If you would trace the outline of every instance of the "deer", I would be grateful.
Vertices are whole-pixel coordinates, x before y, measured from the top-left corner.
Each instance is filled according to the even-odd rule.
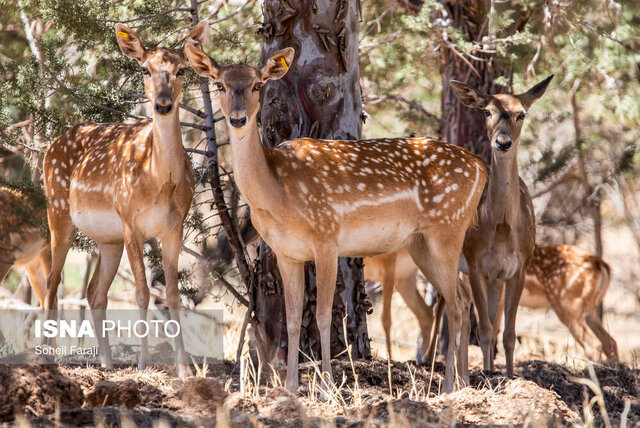
[[[321,338],[321,368],[324,389],[333,386],[330,358],[330,327],[338,256],[360,257],[389,253],[405,246],[417,265],[449,303],[446,313],[452,317],[451,334],[460,338],[464,327],[461,311],[454,301],[460,293],[456,282],[457,266],[466,230],[472,223],[486,178],[485,162],[462,148],[427,138],[394,138],[350,141],[295,138],[270,149],[262,144],[257,119],[261,91],[267,82],[280,79],[294,66],[295,50],[288,47],[271,54],[260,68],[244,64],[220,65],[193,43],[186,43],[186,51],[190,65],[201,76],[211,78],[218,91],[222,113],[229,127],[233,170],[237,186],[250,207],[252,224],[275,253],[283,281],[288,342],[286,388],[294,394],[298,389],[298,363],[304,284],[304,261],[313,260],[316,266],[317,297],[316,318]],[[458,380],[468,384],[468,372],[464,339],[451,343],[445,374],[444,391],[452,391]],[[454,354],[457,358],[458,378],[454,372]]]
[[[44,208],[38,210],[23,192],[5,187],[0,187],[0,206],[2,213],[2,220],[0,224],[0,283],[4,279],[13,266],[24,268],[32,288],[39,300],[41,309],[44,309],[45,278],[49,274],[51,259],[49,240],[39,223],[46,224],[46,212]]]
[[[133,123],[85,123],[74,126],[50,144],[44,159],[44,180],[48,205],[47,210],[51,239],[52,265],[47,281],[45,308],[50,311],[57,307],[56,293],[65,259],[78,229],[97,243],[99,255],[95,271],[88,286],[87,297],[95,325],[102,325],[108,301],[107,294],[117,270],[125,247],[135,280],[135,297],[141,319],[146,320],[150,295],[147,282],[143,257],[143,243],[150,238],[159,238],[162,246],[162,258],[166,282],[166,297],[172,318],[178,321],[180,304],[177,269],[183,236],[183,223],[189,211],[194,192],[195,177],[188,157],[183,146],[180,128],[179,112],[183,75],[188,65],[184,50],[165,48],[146,49],[135,31],[122,24],[116,24],[116,40],[122,53],[138,63],[143,76],[145,93],[153,107],[153,117]],[[181,335],[175,337],[176,363],[179,377],[189,376],[190,370]],[[203,45],[208,39],[209,27],[205,21],[192,28],[188,39]],[[102,366],[109,367],[113,364],[107,338],[98,334]],[[142,343],[138,369],[145,369],[149,357],[148,344],[145,336]]]
[[[524,290],[520,300],[520,306],[535,309],[552,309],[560,320],[569,330],[575,339],[582,347],[590,360],[599,361],[603,352],[610,360],[619,361],[617,343],[604,327],[598,312],[598,307],[605,297],[610,281],[610,266],[600,257],[575,245],[567,245],[537,244],[531,262],[526,271]],[[498,333],[501,319],[499,316],[494,325],[494,338]]]
[[[483,357],[483,370],[495,370],[493,355],[493,328],[503,288],[505,296],[504,312],[505,316],[505,327],[503,335],[507,376],[513,377],[513,356],[516,338],[515,327],[518,304],[523,289],[526,269],[533,255],[535,244],[535,217],[532,201],[526,185],[518,173],[517,151],[519,139],[526,114],[533,103],[543,95],[553,76],[551,76],[519,95],[503,94],[489,95],[455,79],[449,83],[460,102],[469,107],[480,109],[485,117],[486,130],[491,148],[489,172],[485,188],[478,207],[478,224],[467,231],[460,263],[461,270],[468,275],[479,320],[479,336]]]

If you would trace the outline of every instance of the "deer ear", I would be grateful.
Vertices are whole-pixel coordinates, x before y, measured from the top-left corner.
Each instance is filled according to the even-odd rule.
[[[191,41],[202,46],[206,45],[209,39],[209,25],[207,21],[202,21],[197,24],[194,28],[190,30],[189,34],[187,36],[187,42]]]
[[[532,104],[544,94],[551,80],[553,79],[554,75],[551,75],[545,79],[534,86],[526,92],[517,96],[520,101],[525,109],[528,110]]]
[[[464,83],[452,79],[449,83],[457,98],[464,104],[470,107],[483,108],[487,106],[491,98],[489,95],[475,89]]]
[[[194,70],[198,74],[204,77],[210,77],[214,79],[218,79],[220,75],[220,66],[206,54],[192,43],[188,41],[185,47],[185,51],[189,64]]]
[[[146,52],[139,38],[135,32],[123,24],[116,24],[116,30],[117,42],[123,54],[128,57],[134,59],[140,63],[144,62],[144,57]]]
[[[292,65],[295,54],[295,49],[289,47],[276,52],[272,55],[261,70],[262,81],[273,80],[278,80],[284,76]]]

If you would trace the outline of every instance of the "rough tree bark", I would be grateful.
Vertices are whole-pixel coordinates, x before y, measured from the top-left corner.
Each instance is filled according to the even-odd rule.
[[[359,81],[358,36],[359,3],[355,0],[265,0],[263,7],[264,23],[260,31],[263,35],[261,64],[274,52],[285,47],[293,47],[296,51],[296,57],[286,76],[278,81],[269,82],[263,91],[261,102],[261,120],[264,144],[272,147],[286,140],[299,137],[309,137],[333,139],[358,139],[361,134],[362,117],[361,92]],[[366,317],[370,307],[364,294],[362,260],[341,258],[334,304],[332,330],[332,355],[336,355],[345,349],[342,319],[347,314],[347,336],[355,358],[370,357],[370,351]],[[263,242],[261,246],[256,301],[256,318],[267,341],[276,345],[276,351],[281,360],[286,356],[287,336],[282,285],[272,253]],[[320,356],[320,342],[315,320],[315,274],[312,262],[305,265],[306,288],[300,349],[309,356]]]
[[[442,83],[441,106],[442,111],[441,118],[442,137],[444,141],[463,147],[472,152],[481,156],[489,163],[490,157],[490,149],[486,133],[484,116],[480,110],[468,108],[458,101],[449,84],[449,80],[459,80],[490,94],[509,92],[513,73],[512,67],[503,67],[495,61],[493,54],[481,52],[473,53],[479,60],[460,54],[444,33],[441,48],[441,67]],[[462,1],[442,1],[444,20],[451,19],[451,27],[461,32],[467,41],[479,41],[489,34],[490,25],[488,15],[490,8],[489,2],[478,0],[466,0]],[[497,85],[494,80],[499,77],[505,77],[509,83],[508,87]]]

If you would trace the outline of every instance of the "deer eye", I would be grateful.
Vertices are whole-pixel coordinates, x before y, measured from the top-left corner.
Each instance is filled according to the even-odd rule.
[[[524,112],[523,112],[518,115],[517,120],[520,121],[524,120],[524,119],[526,115]]]
[[[253,92],[259,92],[263,85],[263,83],[259,82],[255,84],[253,88]]]
[[[216,82],[215,85],[217,90],[223,92],[225,92],[225,89],[222,83],[220,82]]]
[[[491,115],[491,114],[490,110],[486,109],[483,109],[482,111],[485,117],[490,117]]]
[[[182,68],[177,72],[177,76],[183,76],[186,70],[186,68]]]
[[[150,74],[149,70],[145,67],[141,67],[141,71],[143,75],[147,76],[151,75]]]

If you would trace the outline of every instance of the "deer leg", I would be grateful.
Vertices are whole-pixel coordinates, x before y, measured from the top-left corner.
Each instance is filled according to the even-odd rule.
[[[39,258],[33,258],[25,267],[29,281],[34,292],[38,298],[40,303],[41,309],[44,310],[44,292],[46,285],[46,281],[42,267],[41,262]]]
[[[316,268],[317,300],[316,318],[321,340],[322,366],[322,375],[330,388],[333,384],[331,365],[331,329],[333,301],[337,276],[337,247],[331,246],[316,248],[315,260]]]
[[[606,356],[611,359],[619,360],[619,356],[618,352],[617,343],[613,337],[606,331],[599,316],[598,310],[596,309],[590,311],[585,314],[585,320],[588,326],[598,338],[602,344],[602,347]]]
[[[48,214],[51,239],[51,268],[47,280],[45,302],[44,307],[47,312],[57,309],[57,292],[61,279],[61,275],[69,249],[73,243],[77,229],[76,229],[67,213],[65,217],[58,215],[58,212],[49,210]],[[45,319],[50,319],[49,313]]]
[[[286,387],[292,393],[297,394],[299,382],[298,373],[299,350],[304,292],[304,265],[302,262],[292,261],[280,256],[276,253],[277,261],[283,282],[285,300],[286,320],[288,336],[288,351],[287,368]]]
[[[461,340],[459,352],[460,356],[458,359],[459,369],[459,373],[463,373],[465,385],[470,385],[468,374],[468,351],[471,323],[470,317],[469,315],[471,311],[471,292],[468,284],[464,283],[461,278],[457,275],[458,285],[456,289],[457,297],[457,303],[459,306],[459,311],[462,315],[462,319],[461,332],[463,340]]]
[[[122,255],[123,249],[123,244],[108,245],[104,244],[98,244],[98,258],[95,270],[87,288],[87,300],[90,308],[95,330],[98,332],[97,337],[101,362],[103,367],[112,368],[113,364],[111,352],[109,344],[108,336],[104,335],[102,327],[106,317],[106,310],[108,302],[108,292],[118,269]]]
[[[514,371],[513,365],[514,357],[514,353],[516,338],[515,325],[518,307],[524,284],[524,270],[522,267],[515,275],[506,282],[504,296],[504,305],[505,325],[503,335],[503,345],[505,350],[505,354],[507,370],[507,376],[513,377]],[[500,300],[500,294],[498,294],[496,299]]]
[[[391,327],[392,323],[391,318],[391,305],[394,288],[395,264],[394,264],[392,269],[386,268],[382,282],[382,297],[383,303],[381,320],[385,333],[387,354],[390,361],[392,359],[391,342]]]
[[[177,227],[161,239],[162,243],[162,255],[166,286],[166,293],[167,301],[170,311],[171,319],[180,323],[180,297],[178,285],[178,261],[182,246],[182,237],[183,231],[182,227]],[[184,346],[181,332],[174,338],[175,350],[175,362],[179,377],[185,378],[193,374],[191,369]]]
[[[426,357],[429,353],[429,349],[431,342],[435,339],[431,337],[434,318],[433,309],[427,306],[424,299],[417,290],[416,281],[416,274],[409,278],[405,278],[397,281],[396,288],[409,308],[414,314],[418,320],[421,332],[422,340],[420,355]],[[420,363],[424,362],[421,357],[421,361],[416,361]]]
[[[563,301],[559,301],[548,299],[554,311],[562,323],[566,325],[576,340],[585,351],[588,358],[594,361],[599,361],[603,347],[598,338],[589,327],[585,319],[586,315],[577,310],[572,310],[571,306],[567,304]]]
[[[488,281],[486,289],[487,291],[487,301],[488,313],[492,328],[490,338],[491,339],[490,350],[491,354],[490,359],[490,370],[495,371],[495,351],[497,340],[495,332],[495,324],[499,317],[498,312],[502,308],[501,300],[503,289],[503,284],[500,282],[496,282]]]
[[[462,340],[468,340],[468,338],[462,338],[462,319],[456,299],[457,277],[457,271],[459,255],[462,245],[463,236],[457,237],[448,236],[447,242],[437,242],[434,237],[419,236],[412,239],[407,247],[415,263],[442,296],[446,304],[446,313],[448,318],[450,339],[446,365],[444,392],[448,393],[453,391],[456,384],[456,360],[458,360],[458,375],[464,384],[468,378],[468,373],[461,372],[459,368],[464,368],[465,363],[460,361],[460,357],[465,358],[459,352]]]
[[[486,293],[487,282],[484,276],[476,269],[475,265],[469,265],[469,280],[471,287],[472,293],[478,316],[478,333],[480,345],[483,355],[483,368],[486,372],[491,369],[492,348],[492,324],[490,319],[487,301],[487,291]]]
[[[39,255],[39,259],[41,264],[42,273],[45,279],[45,285],[46,283],[46,279],[50,273],[52,260],[51,246],[48,242],[41,251]]]
[[[429,345],[428,351],[424,360],[426,362],[430,364],[433,361],[439,345],[438,338],[438,334],[440,331],[442,323],[445,304],[444,299],[438,293],[436,302],[433,310],[435,314],[434,317],[434,322],[430,334],[431,339]]]
[[[129,225],[125,224],[124,229],[125,245],[128,257],[135,281],[135,290],[136,302],[138,306],[141,320],[147,321],[147,314],[150,294],[147,282],[143,256],[143,243],[142,238],[135,233]],[[138,364],[138,369],[141,370],[145,369],[149,359],[148,338],[144,335],[141,339],[141,352]]]

